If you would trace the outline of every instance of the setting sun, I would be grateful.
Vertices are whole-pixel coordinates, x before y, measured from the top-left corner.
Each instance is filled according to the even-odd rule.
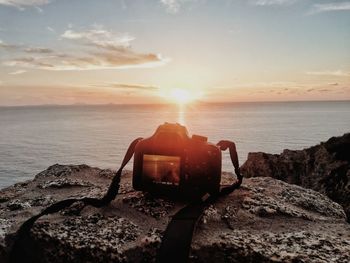
[[[179,104],[185,104],[194,100],[195,99],[192,93],[191,95],[190,92],[188,90],[180,89],[172,89],[170,93],[171,99]]]
[[[174,88],[176,89],[170,89],[161,91],[160,96],[168,100],[173,103],[180,104],[187,104],[196,100],[199,99],[199,98],[201,94],[200,92],[195,92],[194,90],[184,89]]]

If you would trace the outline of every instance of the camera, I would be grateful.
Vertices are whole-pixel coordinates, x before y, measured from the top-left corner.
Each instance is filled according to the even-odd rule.
[[[186,127],[179,124],[165,123],[158,127],[154,134],[150,137],[139,141],[135,147],[133,173],[133,189],[151,193],[158,195],[164,195],[186,199],[190,198],[199,197],[207,193],[211,195],[218,193],[220,189],[221,171],[221,151],[219,147],[213,144],[207,142],[207,137],[196,135],[189,136]]]

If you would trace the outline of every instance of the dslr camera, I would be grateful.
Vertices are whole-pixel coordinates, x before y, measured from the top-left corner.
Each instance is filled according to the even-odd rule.
[[[200,197],[207,193],[213,195],[220,191],[221,169],[221,151],[219,147],[213,144],[207,142],[207,137],[196,135],[189,136],[186,127],[179,124],[166,123],[159,126],[155,132],[151,137],[139,141],[135,147],[133,173],[133,185],[134,189],[151,193],[157,195],[163,195],[188,199],[189,198]]]

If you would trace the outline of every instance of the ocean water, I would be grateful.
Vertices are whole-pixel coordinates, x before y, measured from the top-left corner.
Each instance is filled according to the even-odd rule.
[[[103,168],[117,169],[129,144],[135,137],[150,137],[159,124],[166,122],[178,122],[185,124],[190,134],[197,134],[207,136],[209,141],[215,143],[222,139],[234,140],[236,143],[241,165],[246,160],[248,152],[262,151],[272,153],[279,153],[286,149],[300,149],[314,145],[333,136],[339,136],[350,131],[350,100],[341,102],[298,102],[210,104],[178,106],[156,105],[142,105],[64,106],[8,107],[0,107],[0,189],[16,182],[31,179],[39,172],[56,163],[65,164],[86,164]],[[223,170],[232,171],[228,154],[223,154]],[[126,169],[131,169],[133,165],[129,164]]]

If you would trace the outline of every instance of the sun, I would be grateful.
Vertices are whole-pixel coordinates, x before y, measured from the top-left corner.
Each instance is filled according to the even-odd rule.
[[[178,104],[187,104],[197,99],[197,97],[195,94],[195,93],[188,91],[190,90],[175,88],[177,89],[171,89],[167,91],[166,97],[171,101]]]
[[[184,105],[196,101],[201,98],[202,98],[203,94],[202,92],[196,89],[191,88],[193,89],[187,88],[189,89],[179,88],[167,88],[163,89],[159,89],[159,96],[163,98],[172,103],[174,103],[180,105]]]

